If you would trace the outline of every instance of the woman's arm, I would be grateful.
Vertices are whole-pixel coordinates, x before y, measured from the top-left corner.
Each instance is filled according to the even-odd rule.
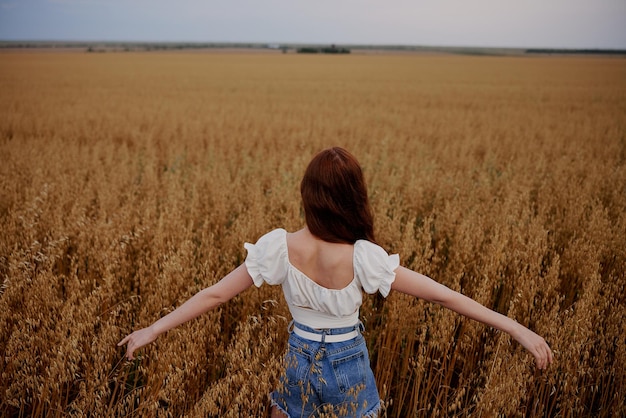
[[[467,317],[481,322],[508,333],[528,350],[535,358],[536,364],[539,369],[545,369],[553,360],[553,355],[548,345],[542,337],[508,317],[489,309],[475,301],[423,275],[400,266],[395,272],[396,278],[392,285],[392,289],[439,304]]]
[[[253,283],[252,279],[243,263],[217,283],[200,291],[175,310],[167,315],[156,321],[148,327],[138,330],[127,336],[118,343],[118,347],[128,343],[127,348],[126,357],[132,361],[134,351],[154,341],[161,334],[214,308],[231,299],[238,294],[250,287]]]

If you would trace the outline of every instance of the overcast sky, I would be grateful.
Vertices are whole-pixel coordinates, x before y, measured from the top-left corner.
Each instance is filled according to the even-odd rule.
[[[0,40],[174,41],[215,42],[377,44],[441,46],[535,47],[564,48],[599,48],[626,49],[626,0],[343,0],[94,0],[0,0]]]

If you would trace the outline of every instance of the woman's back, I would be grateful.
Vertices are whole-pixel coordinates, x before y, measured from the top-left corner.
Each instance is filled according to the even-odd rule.
[[[320,286],[330,289],[342,289],[348,286],[354,279],[354,267],[353,263],[354,245],[343,243],[332,243],[324,241],[312,235],[308,229],[305,228],[294,233],[287,234],[288,257],[291,265]]]

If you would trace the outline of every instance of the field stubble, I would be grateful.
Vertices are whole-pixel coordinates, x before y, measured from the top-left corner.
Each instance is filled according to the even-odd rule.
[[[363,164],[376,217],[378,242],[391,252],[399,252],[403,263],[530,327],[547,338],[557,356],[546,372],[535,372],[530,355],[510,337],[431,304],[400,295],[366,298],[362,311],[372,362],[387,416],[617,416],[626,414],[625,350],[626,192],[626,60],[578,57],[339,56],[176,54],[7,54],[1,55],[0,76],[0,218],[2,229],[0,244],[0,413],[4,416],[126,415],[149,416],[263,416],[279,372],[289,315],[278,288],[251,289],[222,307],[163,336],[132,362],[123,361],[123,350],[115,345],[123,335],[160,317],[243,261],[243,244],[278,226],[293,230],[303,225],[297,187],[306,163],[319,149],[336,144],[349,148]]]

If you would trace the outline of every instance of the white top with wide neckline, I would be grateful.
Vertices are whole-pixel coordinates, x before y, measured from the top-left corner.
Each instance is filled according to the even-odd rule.
[[[362,303],[362,290],[370,294],[380,292],[384,297],[388,295],[395,277],[395,270],[399,265],[399,258],[397,254],[390,255],[381,247],[367,240],[357,240],[354,245],[353,256],[354,277],[350,283],[341,289],[330,289],[319,284],[291,264],[288,254],[287,231],[279,228],[264,234],[255,244],[245,243],[244,246],[248,252],[245,262],[246,267],[256,286],[260,287],[264,282],[273,285],[281,285],[287,303],[294,320],[304,325],[318,329],[347,327],[355,325],[359,320],[359,309]]]

